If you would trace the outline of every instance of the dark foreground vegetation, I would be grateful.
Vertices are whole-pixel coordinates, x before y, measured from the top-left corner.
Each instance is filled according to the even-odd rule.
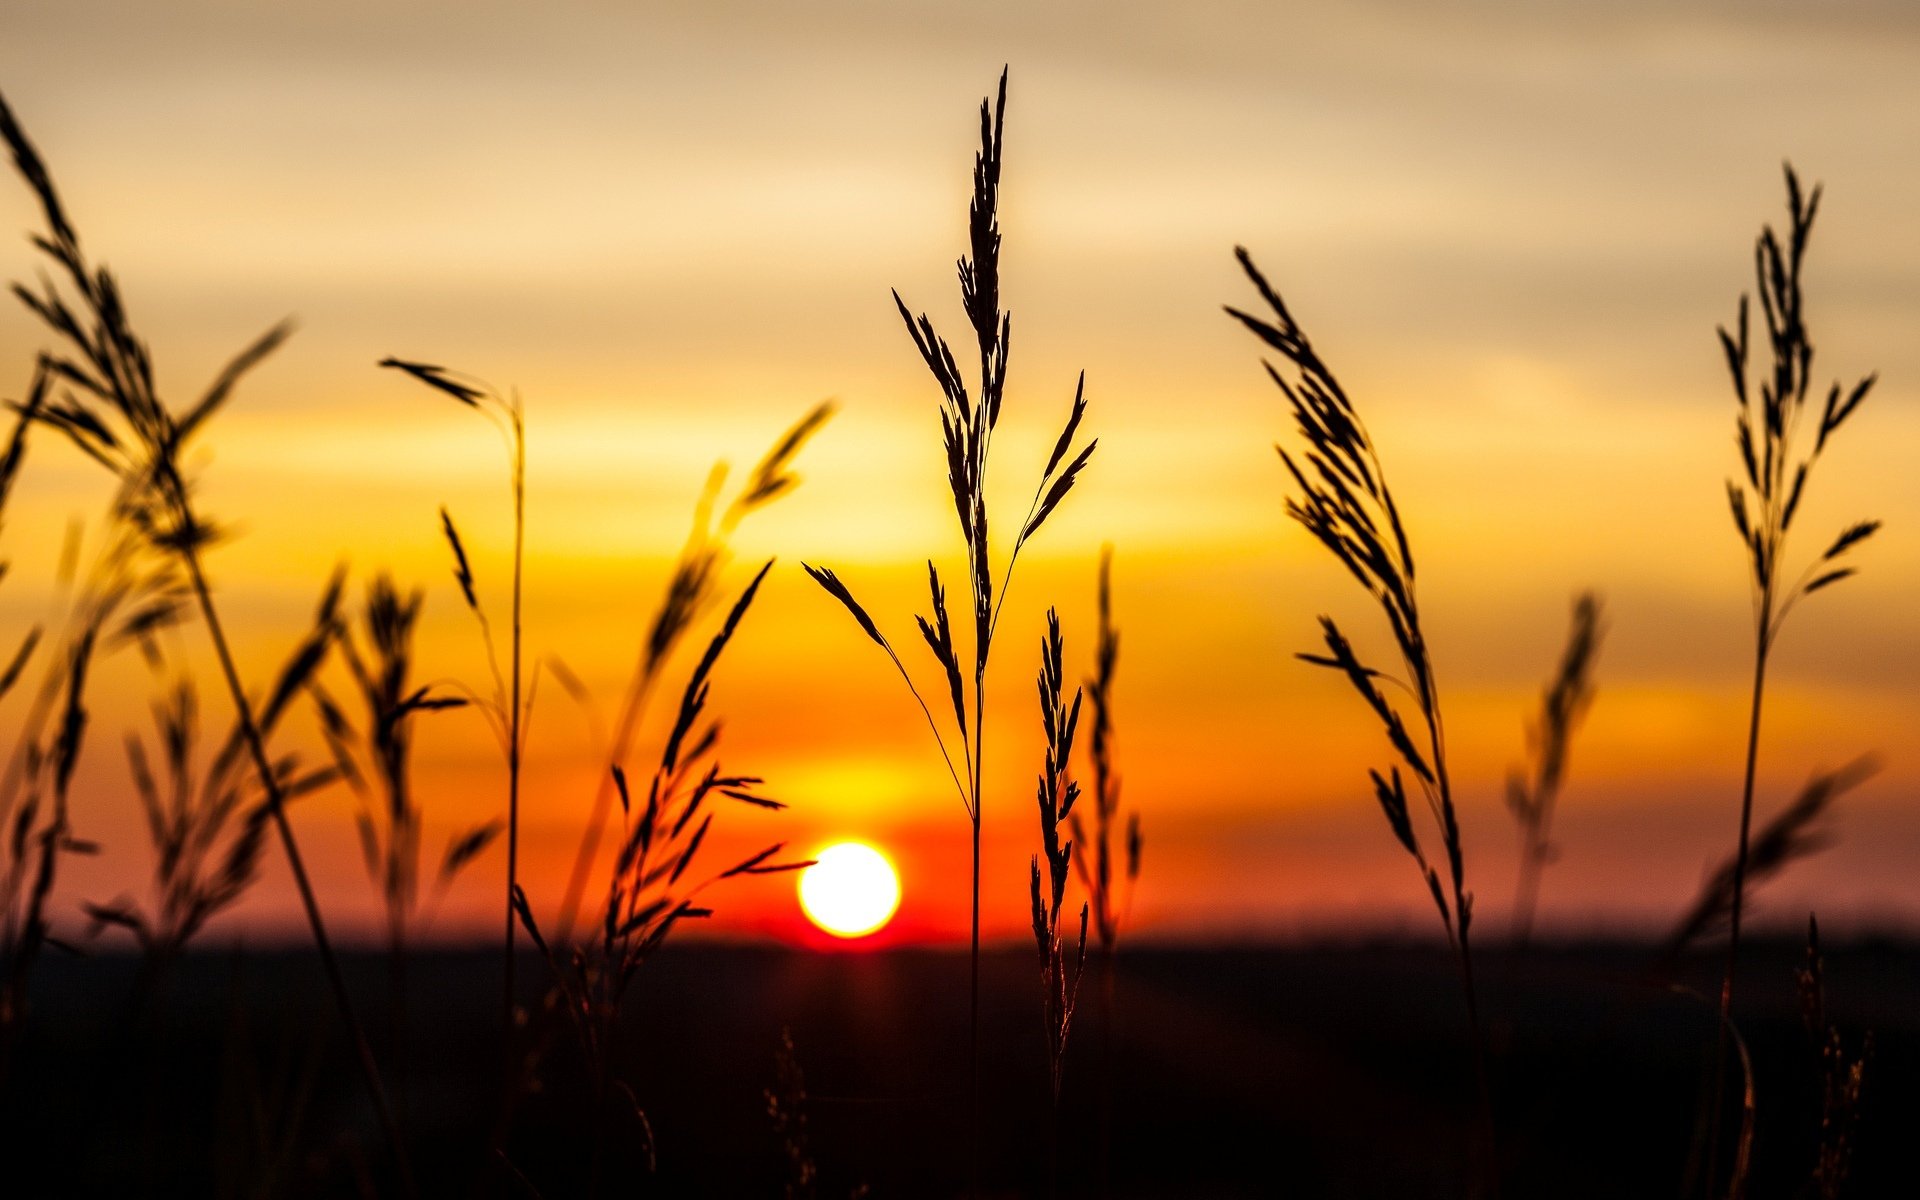
[[[1458,1082],[1469,1051],[1453,958],[1444,946],[1384,944],[1317,948],[1139,949],[1122,959],[1112,1159],[1113,1195],[1398,1197],[1458,1194],[1476,1101]],[[647,1195],[947,1196],[964,1191],[968,1165],[949,1135],[967,1105],[965,956],[930,951],[847,954],[690,944],[658,960],[629,1011],[621,1075],[631,1080],[660,1145]],[[308,954],[253,952],[191,955],[154,1008],[129,1011],[138,963],[121,956],[50,960],[3,1126],[16,1147],[8,1195],[357,1196],[380,1131]],[[1708,1001],[1650,982],[1643,946],[1542,944],[1519,955],[1490,946],[1481,952],[1492,1074],[1510,1194],[1588,1197],[1668,1196],[1683,1173],[1702,1090],[1711,1086],[1717,956],[1704,955],[1679,971]],[[414,961],[409,1126],[423,1195],[472,1192],[495,1102],[492,1011],[472,998],[492,994],[499,963],[489,952],[421,952]],[[1762,1115],[1750,1196],[1799,1197],[1816,1150],[1819,1051],[1805,1033],[1796,976],[1805,948],[1785,940],[1749,944],[1740,969]],[[1919,948],[1899,943],[1860,943],[1828,948],[1828,1015],[1850,1036],[1871,1025],[1876,1078],[1904,1081],[1920,1068]],[[983,1063],[983,1195],[1028,1195],[1046,1157],[1046,1059],[1036,1052],[988,1055]],[[571,1056],[520,1113],[513,1154],[548,1196],[579,1194],[586,1180]],[[1920,1120],[1920,1096],[1892,1085],[1872,1092],[1859,1132],[1850,1196],[1912,1196],[1920,1186],[1920,1165],[1903,1133]],[[983,1035],[997,1046],[1037,1046],[1030,949],[983,956]],[[1061,1194],[1097,1194],[1092,1062],[1066,1072]],[[376,1007],[386,983],[382,956],[348,954],[343,963],[358,997]],[[641,1180],[638,1141],[623,1138],[619,1176]],[[811,1189],[793,1189],[797,1161],[818,1169]],[[782,1029],[791,1030],[795,1072],[781,1070]],[[1069,1054],[1094,1054],[1092,1030]]]

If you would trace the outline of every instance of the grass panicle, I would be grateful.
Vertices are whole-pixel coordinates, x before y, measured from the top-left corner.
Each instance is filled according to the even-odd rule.
[[[1305,449],[1299,454],[1275,447],[1294,485],[1286,511],[1358,581],[1381,610],[1399,653],[1401,676],[1367,666],[1331,616],[1319,618],[1325,653],[1302,653],[1300,659],[1343,675],[1377,718],[1401,763],[1369,776],[1394,836],[1420,869],[1460,964],[1483,1118],[1488,1187],[1497,1187],[1485,1050],[1471,947],[1473,894],[1467,887],[1463,844],[1449,771],[1437,682],[1416,599],[1416,566],[1404,524],[1374,444],[1341,384],[1243,247],[1236,258],[1272,314],[1263,318],[1230,306],[1225,311],[1280,356],[1288,371],[1266,362],[1266,372],[1288,402]],[[1446,886],[1424,850],[1412,817],[1406,777],[1411,779],[1438,831],[1447,869]],[[1385,690],[1390,685],[1410,696],[1418,725],[1412,726]]]
[[[413,721],[422,714],[467,706],[466,698],[438,693],[412,679],[413,642],[424,596],[418,588],[403,592],[385,572],[368,582],[358,624],[342,621],[335,632],[338,658],[345,666],[361,716],[357,722],[320,679],[307,683],[338,775],[349,784],[361,804],[355,819],[367,875],[380,891],[387,922],[389,950],[396,958],[404,954],[421,902],[423,808],[414,792],[412,763]],[[494,818],[450,835],[431,884],[438,893],[505,831],[502,822]]]
[[[1048,1053],[1050,1092],[1049,1144],[1050,1189],[1057,1190],[1059,1110],[1069,1037],[1085,967],[1088,942],[1089,904],[1080,906],[1078,940],[1070,950],[1063,934],[1063,908],[1076,842],[1060,835],[1069,827],[1081,789],[1069,772],[1085,693],[1077,687],[1070,703],[1064,699],[1064,645],[1057,613],[1049,608],[1037,684],[1041,717],[1046,739],[1045,764],[1035,787],[1042,851],[1031,859],[1030,892],[1032,930],[1041,966],[1042,1020]]]
[[[728,475],[726,463],[716,463],[697,503],[691,532],[675,563],[661,601],[651,620],[614,720],[593,805],[579,843],[560,909],[556,940],[570,942],[616,799],[613,768],[626,765],[657,685],[679,646],[714,606],[725,569],[732,562],[731,538],[745,519],[795,490],[801,480],[794,468],[798,455],[833,415],[836,406],[830,401],[817,405],[780,436],[728,501],[721,506]]]
[[[1124,843],[1116,849],[1114,836],[1123,812],[1121,778],[1116,765],[1114,722],[1115,687],[1120,641],[1112,609],[1112,546],[1105,546],[1100,559],[1097,590],[1098,629],[1094,673],[1083,686],[1091,716],[1087,755],[1092,792],[1093,819],[1089,827],[1078,810],[1067,818],[1076,852],[1072,858],[1080,883],[1088,897],[1100,955],[1100,1021],[1099,1152],[1097,1164],[1102,1193],[1109,1191],[1113,1097],[1117,1081],[1114,1063],[1118,1019],[1116,965],[1121,933],[1130,914],[1141,867],[1143,837],[1138,807],[1125,810]],[[1122,880],[1125,895],[1117,895]]]
[[[1084,693],[1077,688],[1070,703],[1064,700],[1063,640],[1056,611],[1049,609],[1038,682],[1040,710],[1046,737],[1045,766],[1039,777],[1036,792],[1042,851],[1031,859],[1031,896],[1032,929],[1041,961],[1044,997],[1043,1016],[1048,1038],[1051,1084],[1057,1105],[1065,1063],[1065,1051],[1086,954],[1089,905],[1082,903],[1080,915],[1081,932],[1077,949],[1069,956],[1062,933],[1062,912],[1075,843],[1060,836],[1068,827],[1082,789],[1069,775]]]
[[[158,670],[159,693],[152,703],[152,737],[129,734],[125,741],[128,766],[141,806],[154,859],[151,906],[142,907],[128,896],[84,906],[96,925],[123,928],[138,941],[151,964],[159,970],[177,958],[209,921],[237,905],[258,876],[268,833],[269,814],[264,793],[248,761],[244,732],[237,721],[203,756],[199,689],[190,673]],[[285,660],[266,699],[255,708],[261,735],[271,743],[297,698],[325,662],[337,633],[344,574],[338,572],[321,593],[310,630]],[[340,777],[336,765],[309,766],[297,753],[286,752],[272,758],[283,800],[291,801],[323,789]]]
[[[971,604],[973,654],[966,661],[954,634],[939,573],[929,559],[931,616],[915,619],[938,667],[952,708],[954,737],[949,741],[918,683],[865,608],[833,570],[806,566],[809,573],[888,656],[925,717],[968,816],[972,836],[968,1125],[971,1161],[977,1168],[979,1132],[979,945],[980,869],[986,677],[993,638],[1019,555],[1076,484],[1098,441],[1078,441],[1087,403],[1084,372],[1079,377],[1067,417],[1045,463],[1028,510],[1014,534],[996,590],[986,494],[989,453],[1005,396],[1011,319],[1001,307],[999,210],[1008,73],[1003,69],[996,96],[982,100],[979,117],[980,148],[975,156],[968,216],[968,252],[957,263],[962,307],[977,350],[977,392],[970,392],[954,352],[925,313],[916,315],[895,290],[893,301],[914,346],[938,388],[944,469],[963,547]]]
[[[713,914],[701,897],[714,884],[736,877],[791,872],[812,865],[811,860],[781,859],[786,844],[778,841],[739,861],[715,870],[699,858],[720,805],[735,804],[765,810],[780,810],[784,804],[761,793],[761,778],[727,771],[718,759],[721,724],[708,708],[715,672],[773,564],[770,559],[740,594],[686,681],[672,726],[665,735],[657,764],[641,795],[636,795],[623,767],[611,769],[624,827],[595,930],[575,946],[544,937],[523,890],[515,893],[515,910],[529,937],[546,958],[566,1016],[596,1081],[593,1180],[597,1189],[609,1107],[617,1094],[650,1163],[653,1154],[650,1127],[627,1085],[612,1077],[615,1041],[623,1002],[639,970],[682,922],[705,919]]]
[[[1509,773],[1507,803],[1521,833],[1521,862],[1514,906],[1513,937],[1515,944],[1524,948],[1530,940],[1544,869],[1558,853],[1551,839],[1553,818],[1564,783],[1573,736],[1594,700],[1593,671],[1605,633],[1602,602],[1597,593],[1585,592],[1575,598],[1568,638],[1555,672],[1542,694],[1540,712],[1527,729],[1528,766]]]
[[[1749,297],[1742,295],[1733,329],[1721,327],[1717,333],[1736,399],[1735,439],[1740,473],[1725,484],[1730,514],[1747,559],[1754,634],[1753,669],[1737,848],[1732,867],[1727,915],[1728,943],[1720,997],[1723,1025],[1732,1021],[1754,811],[1763,704],[1771,655],[1787,617],[1807,598],[1855,575],[1854,554],[1881,528],[1879,520],[1862,520],[1844,528],[1795,576],[1785,572],[1788,541],[1815,466],[1834,437],[1858,411],[1874,387],[1877,376],[1869,373],[1850,386],[1832,382],[1819,402],[1812,402],[1814,348],[1807,321],[1802,273],[1821,197],[1819,185],[1807,192],[1789,163],[1784,168],[1788,215],[1785,234],[1765,225],[1754,246],[1754,274],[1767,344],[1767,363],[1753,363]],[[1724,1037],[1717,1055],[1714,1115],[1717,1120],[1726,1053]],[[1709,1158],[1708,1191],[1715,1191],[1715,1162]]]
[[[88,726],[86,691],[97,643],[97,630],[82,631],[51,671],[57,683],[57,714],[44,738],[23,743],[25,768],[17,778],[19,792],[9,789],[10,806],[3,821],[5,868],[0,874],[0,1044],[0,1079],[4,1079],[28,1006],[28,985],[39,957],[48,946],[71,946],[54,929],[48,905],[63,857],[97,853],[97,846],[75,834],[71,818],[70,786]]]
[[[1749,299],[1742,295],[1734,328],[1717,331],[1737,401],[1736,440],[1742,473],[1726,485],[1732,520],[1748,560],[1755,632],[1754,673],[1739,842],[1730,897],[1728,965],[1723,984],[1723,1012],[1731,1010],[1753,805],[1761,714],[1769,658],[1787,616],[1807,597],[1855,575],[1852,554],[1881,528],[1878,520],[1861,520],[1841,530],[1824,551],[1792,579],[1782,573],[1788,539],[1814,467],[1831,440],[1866,400],[1878,378],[1871,373],[1847,388],[1833,382],[1818,407],[1815,429],[1806,430],[1812,381],[1813,348],[1806,320],[1801,272],[1822,193],[1818,185],[1806,194],[1791,166],[1785,167],[1789,223],[1784,237],[1767,225],[1755,244],[1754,269],[1771,362],[1756,372],[1751,362]]]
[[[45,165],[4,99],[0,99],[0,132],[18,173],[40,206],[45,228],[32,239],[53,269],[36,290],[15,283],[13,292],[38,319],[60,348],[44,356],[60,392],[40,408],[37,419],[65,435],[83,453],[108,468],[119,482],[115,515],[132,523],[156,549],[176,556],[214,650],[232,704],[340,1015],[355,1045],[362,1077],[394,1152],[404,1192],[413,1193],[410,1168],[373,1058],[344,982],[298,843],[285,811],[285,798],[232,651],[205,570],[203,553],[215,539],[218,528],[200,511],[181,459],[188,444],[229,401],[239,383],[291,335],[290,323],[277,324],[234,357],[196,401],[177,412],[158,393],[149,350],[133,326],[115,275],[88,259]]]
[[[1093,794],[1091,834],[1077,811],[1069,819],[1073,840],[1079,851],[1074,857],[1075,869],[1089,898],[1093,925],[1103,958],[1110,961],[1116,952],[1139,875],[1143,841],[1138,810],[1125,811],[1123,844],[1116,849],[1113,836],[1122,816],[1121,779],[1115,765],[1113,712],[1115,679],[1119,655],[1119,634],[1113,622],[1111,577],[1112,547],[1104,547],[1099,566],[1097,595],[1098,629],[1094,672],[1084,687],[1090,713],[1089,765]],[[1116,884],[1125,881],[1125,896],[1116,896]]]

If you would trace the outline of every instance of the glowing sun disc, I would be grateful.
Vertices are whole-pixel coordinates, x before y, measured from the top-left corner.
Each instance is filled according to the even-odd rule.
[[[889,921],[898,907],[900,892],[899,878],[890,862],[873,847],[857,842],[842,842],[826,848],[816,856],[817,862],[802,873],[798,885],[799,901],[807,917],[822,930],[836,937],[855,938],[875,932]]]

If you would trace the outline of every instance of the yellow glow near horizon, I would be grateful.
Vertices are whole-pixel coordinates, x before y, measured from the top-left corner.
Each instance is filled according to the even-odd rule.
[[[815,864],[802,873],[798,886],[799,901],[808,919],[825,932],[840,938],[855,938],[871,934],[886,925],[898,908],[901,890],[897,873],[886,857],[871,846],[857,842],[841,842],[818,853]]]

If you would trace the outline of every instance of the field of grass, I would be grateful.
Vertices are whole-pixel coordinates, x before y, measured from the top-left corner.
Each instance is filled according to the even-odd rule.
[[[1756,812],[1770,662],[1784,631],[1816,621],[1827,591],[1871,565],[1878,520],[1807,532],[1794,522],[1872,412],[1873,374],[1831,379],[1813,353],[1803,276],[1822,194],[1786,169],[1786,220],[1755,243],[1753,293],[1719,337],[1734,390],[1735,453],[1700,469],[1722,475],[1754,612],[1743,791],[1728,810],[1726,856],[1663,943],[1562,945],[1533,935],[1531,912],[1553,882],[1554,815],[1603,666],[1608,619],[1598,592],[1581,592],[1507,797],[1524,868],[1511,931],[1475,919],[1479,873],[1456,801],[1444,688],[1417,586],[1427,550],[1361,411],[1255,254],[1239,250],[1247,294],[1223,299],[1277,388],[1276,507],[1365,592],[1369,630],[1325,616],[1299,657],[1340,677],[1379,736],[1377,759],[1352,763],[1356,797],[1385,818],[1379,850],[1412,863],[1407,885],[1434,909],[1434,942],[1306,946],[1138,944],[1129,925],[1135,889],[1153,887],[1155,807],[1179,800],[1124,791],[1127,600],[1101,560],[1097,628],[1064,629],[1056,607],[1012,587],[1019,556],[1100,460],[1098,387],[1084,376],[1051,403],[1061,417],[1024,512],[987,500],[1016,327],[1001,285],[1001,186],[1009,84],[982,100],[958,284],[962,327],[893,302],[929,384],[926,407],[959,537],[927,549],[925,609],[907,616],[868,610],[857,568],[803,564],[842,624],[847,659],[876,648],[906,687],[972,842],[967,952],[833,953],[690,938],[740,880],[813,866],[776,833],[745,855],[714,848],[738,819],[787,808],[725,736],[729,700],[753,685],[737,641],[776,562],[734,562],[734,532],[799,485],[796,466],[834,408],[806,411],[741,480],[713,473],[672,573],[635,605],[629,684],[607,707],[565,661],[535,653],[523,610],[529,410],[518,391],[408,356],[378,363],[501,431],[512,561],[476,562],[460,515],[440,510],[445,563],[478,636],[470,679],[420,679],[413,658],[424,593],[382,571],[317,578],[311,626],[260,679],[240,659],[217,564],[242,515],[210,512],[192,447],[292,332],[273,326],[194,397],[162,396],[137,312],[73,220],[48,158],[2,102],[0,136],[40,220],[17,293],[44,337],[8,423],[0,504],[25,458],[57,443],[106,469],[113,497],[68,574],[69,613],[0,656],[12,746],[0,784],[0,1124],[10,1148],[4,1195],[1562,1196],[1831,1197],[1914,1194],[1920,1175],[1903,1134],[1920,1115],[1917,949],[1895,943],[1756,940],[1743,922],[1755,890],[1825,844],[1830,809],[1876,765],[1847,745],[1786,804]],[[532,896],[520,872],[525,756],[535,715],[590,727],[598,787],[564,894]],[[98,851],[74,815],[77,763],[120,754],[145,818],[153,875],[75,907],[56,902],[62,867]],[[463,708],[498,742],[497,815],[431,841],[412,750],[416,728]],[[341,950],[293,813],[320,794],[349,795],[384,945]],[[981,814],[1015,813],[1030,832],[1031,947],[982,939]],[[308,943],[269,951],[218,944],[209,924],[243,906],[269,858],[291,873]],[[499,859],[494,945],[449,947],[423,940],[424,913],[453,881]],[[991,795],[989,761],[1036,712],[989,704],[991,669],[1035,676],[1042,743],[1031,794]],[[111,654],[151,669],[154,723],[120,745],[90,721],[92,671]],[[1009,602],[1046,615],[1038,648],[995,639]],[[1288,628],[1330,599],[1266,597]]]

